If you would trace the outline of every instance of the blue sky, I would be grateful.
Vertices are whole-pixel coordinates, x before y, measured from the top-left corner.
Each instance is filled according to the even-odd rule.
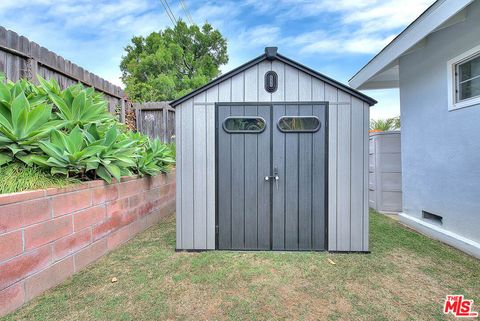
[[[216,1],[184,0],[195,23],[200,24],[207,21],[220,30],[227,39],[230,61],[221,71],[228,71],[262,53],[265,46],[279,46],[279,52],[346,84],[349,78],[434,1],[432,0],[309,0],[302,1],[288,0],[264,1],[253,0],[237,1],[232,0]],[[159,0],[0,0],[0,24],[40,44],[85,68],[121,86],[119,65],[123,50],[133,35],[146,35],[172,25]],[[379,90],[364,92],[380,102],[371,111],[372,118],[381,118],[399,115],[398,90]],[[179,0],[167,0],[176,18],[186,20],[184,11]]]

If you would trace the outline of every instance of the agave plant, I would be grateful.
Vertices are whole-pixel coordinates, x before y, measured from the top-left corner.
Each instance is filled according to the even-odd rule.
[[[54,79],[47,81],[40,76],[38,77],[41,87],[47,92],[49,100],[55,105],[58,110],[57,114],[58,118],[64,121],[64,126],[71,128],[78,126],[83,128],[85,125],[93,123],[101,123],[114,117],[107,111],[107,101],[103,99],[102,95],[98,93],[92,88],[85,88],[80,84],[69,87],[62,91]]]
[[[45,103],[45,97],[33,86],[26,82],[21,81],[16,84],[10,83],[5,84],[0,81],[0,165],[4,164],[11,161],[15,157],[21,160],[29,153],[33,152],[37,148],[36,143],[44,137],[48,136],[51,130],[62,126],[63,122],[58,120],[51,120],[52,108]]]
[[[172,154],[171,149],[166,145],[161,143],[157,138],[153,140],[147,140],[145,148],[141,152],[137,162],[137,168],[138,172],[141,176],[146,174],[149,175],[154,175],[159,172],[167,172],[171,165],[175,163],[175,159]]]
[[[139,149],[135,140],[129,139],[128,135],[124,134],[116,125],[111,126],[107,131],[103,133],[99,131],[96,125],[92,123],[85,132],[87,140],[92,146],[101,146],[102,148],[97,155],[100,164],[96,170],[96,174],[109,183],[112,181],[112,177],[118,180],[124,175],[132,175],[130,169],[136,166],[136,157]]]
[[[40,166],[50,168],[51,174],[63,174],[69,176],[80,174],[83,178],[88,170],[95,170],[99,167],[100,161],[97,155],[101,152],[104,147],[98,144],[91,144],[89,145],[82,130],[77,125],[68,135],[58,130],[53,130],[50,135],[50,139],[41,141],[39,145],[41,149],[47,156],[45,157],[39,156],[31,157],[32,162]]]

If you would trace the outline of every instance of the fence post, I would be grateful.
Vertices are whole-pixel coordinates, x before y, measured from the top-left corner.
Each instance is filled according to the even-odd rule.
[[[125,114],[126,110],[125,105],[125,98],[122,98],[121,100],[121,104],[120,121],[123,123],[125,123]]]

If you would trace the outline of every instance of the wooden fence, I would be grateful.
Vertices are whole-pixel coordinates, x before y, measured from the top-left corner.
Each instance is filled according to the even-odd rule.
[[[165,143],[169,143],[175,141],[173,137],[175,134],[175,110],[166,102],[148,102],[144,103],[134,103],[133,105],[136,115],[136,126],[138,131],[151,137],[152,138],[158,138]]]
[[[0,26],[0,72],[4,72],[8,80],[16,81],[22,78],[26,78],[35,82],[37,73],[47,79],[55,78],[62,88],[81,82],[86,86],[93,87],[98,91],[103,93],[109,104],[109,111],[117,115],[120,121],[124,122],[125,118],[125,105],[126,99],[125,94],[120,87],[114,85],[102,78],[84,69],[28,39]]]

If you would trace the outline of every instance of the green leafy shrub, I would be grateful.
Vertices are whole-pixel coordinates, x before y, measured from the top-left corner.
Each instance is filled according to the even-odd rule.
[[[373,118],[370,122],[370,130],[373,131],[391,131],[400,129],[400,118],[398,115],[398,117],[384,119],[380,119],[374,120]]]
[[[5,83],[0,74],[0,166],[11,163],[22,162],[30,168],[35,168],[60,177],[77,178],[83,180],[95,179],[99,177],[110,183],[113,178],[118,179],[124,175],[154,175],[160,172],[167,172],[175,162],[171,148],[157,140],[151,140],[142,134],[129,131],[107,111],[107,104],[102,95],[89,88],[85,88],[80,84],[74,85],[62,90],[55,80],[48,81],[39,77],[39,86],[24,80],[15,83],[9,82]]]

